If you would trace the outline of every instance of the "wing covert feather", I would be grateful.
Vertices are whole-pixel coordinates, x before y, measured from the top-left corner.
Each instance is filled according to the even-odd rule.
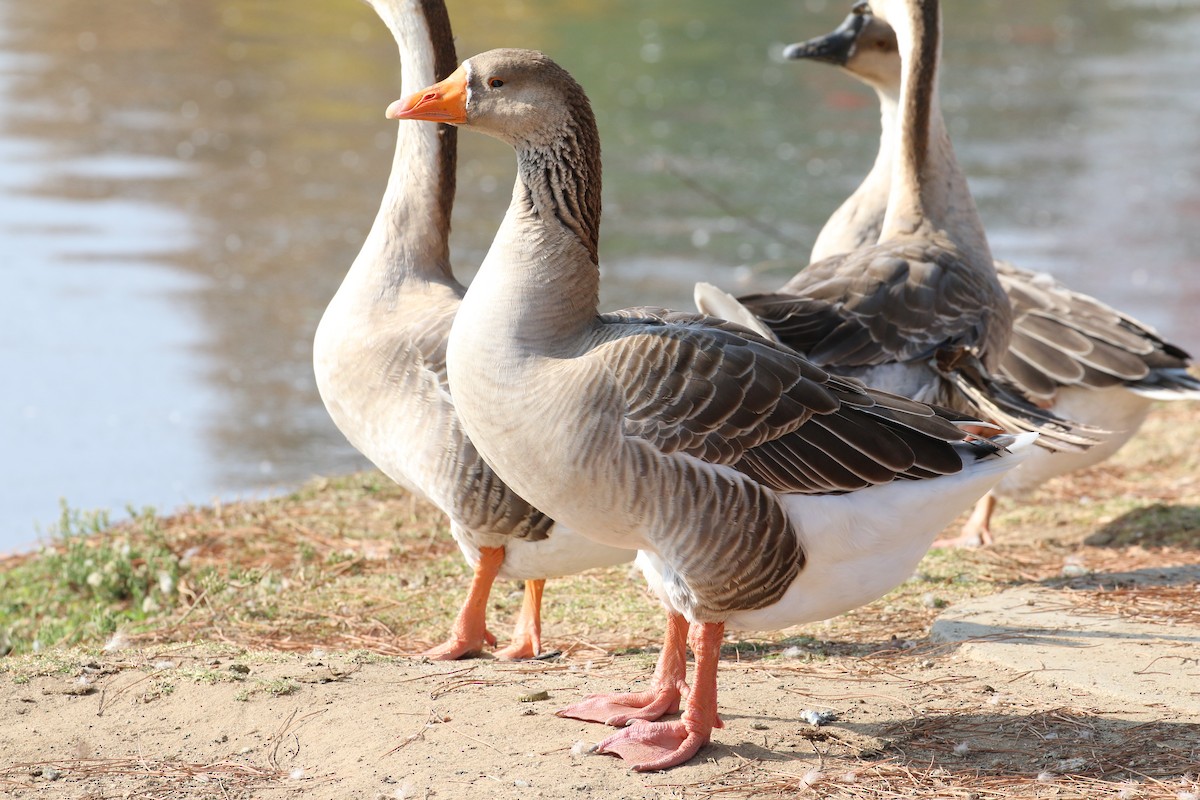
[[[652,309],[631,309],[604,317],[606,340],[590,351],[625,400],[624,435],[647,441],[664,454],[684,454],[733,467],[776,491],[811,493],[845,492],[895,480],[958,472],[963,465],[958,449],[966,434],[953,423],[962,415],[863,387],[859,382],[832,376],[792,351],[731,323],[707,317]]]

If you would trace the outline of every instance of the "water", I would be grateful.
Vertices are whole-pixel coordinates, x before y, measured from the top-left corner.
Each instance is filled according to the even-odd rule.
[[[366,465],[329,423],[312,384],[309,347],[316,323],[368,229],[386,180],[395,129],[381,114],[398,90],[395,45],[369,9],[357,0],[293,3],[282,0],[123,0],[121,12],[82,0],[0,0],[0,336],[4,380],[0,406],[0,551],[30,544],[57,517],[60,498],[79,508],[173,507],[280,490],[314,475],[349,471]],[[740,291],[778,286],[799,265],[822,221],[855,184],[873,157],[878,123],[871,95],[827,67],[779,62],[781,45],[824,32],[839,22],[849,4],[639,0],[514,0],[491,5],[449,0],[461,57],[498,45],[545,49],[575,73],[592,95],[605,147],[604,305],[648,303],[690,307],[691,284],[700,278]],[[1200,300],[1200,153],[1193,138],[1200,107],[1199,3],[1062,0],[1020,4],[948,0],[943,104],[997,255],[1059,276],[1149,322],[1186,348],[1200,352],[1200,333],[1190,316]],[[453,253],[464,279],[482,256],[506,205],[513,172],[511,151],[480,136],[462,135]]]

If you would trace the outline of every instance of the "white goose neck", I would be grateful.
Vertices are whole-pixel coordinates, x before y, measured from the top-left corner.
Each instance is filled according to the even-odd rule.
[[[449,256],[448,233],[455,189],[457,131],[451,126],[432,122],[398,122],[397,140],[391,171],[379,211],[347,279],[375,297],[387,297],[411,281],[454,283]],[[401,94],[406,96],[445,77],[455,68],[457,60],[443,0],[371,0],[374,7],[395,36],[401,57]]]
[[[593,248],[578,232],[582,227],[594,242],[599,230],[567,200],[584,187],[569,178],[574,174],[561,163],[549,168],[544,158],[518,149],[518,174],[509,208],[488,253],[467,294],[459,317],[489,318],[490,335],[528,353],[551,354],[574,348],[579,338],[597,321],[599,269]]]
[[[811,262],[850,252],[860,247],[876,243],[879,239],[892,181],[894,141],[898,108],[898,94],[879,87],[874,87],[880,101],[881,131],[876,159],[871,169],[857,188],[828,219],[818,235],[810,256]]]

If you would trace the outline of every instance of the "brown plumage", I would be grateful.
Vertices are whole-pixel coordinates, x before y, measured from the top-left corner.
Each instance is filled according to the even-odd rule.
[[[768,629],[830,616],[873,599],[909,575],[938,529],[1015,464],[1006,447],[1026,449],[1034,436],[981,439],[962,430],[958,413],[866,388],[856,380],[834,377],[787,347],[735,324],[705,316],[645,308],[598,314],[599,148],[594,118],[576,82],[539,52],[500,50],[469,58],[449,79],[397,101],[388,112],[401,119],[449,119],[512,144],[517,154],[517,177],[507,214],[453,324],[447,350],[448,377],[463,424],[488,463],[513,489],[564,524],[600,542],[640,549],[639,564],[670,614],[670,634],[650,693],[613,700],[591,698],[560,713],[598,721],[653,719],[678,707],[683,665],[679,632],[696,623],[697,678],[682,720],[616,734],[598,748],[628,756],[643,770],[682,764],[705,742],[715,722],[715,657],[724,624]]]

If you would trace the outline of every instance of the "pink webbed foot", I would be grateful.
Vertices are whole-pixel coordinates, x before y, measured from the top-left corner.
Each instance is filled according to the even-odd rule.
[[[424,657],[436,660],[453,660],[481,653],[485,644],[494,647],[497,639],[486,627],[486,614],[487,602],[493,582],[503,562],[505,553],[503,548],[480,547],[480,560],[476,566],[470,589],[455,621],[450,635],[444,643],[422,653]]]
[[[603,740],[597,747],[595,752],[603,754],[613,754],[630,763],[631,769],[641,772],[666,769],[687,762],[709,741],[711,729],[703,726],[690,726],[686,720],[663,722],[649,722],[637,720],[624,729]]]
[[[669,614],[664,643],[649,690],[637,693],[610,693],[594,694],[571,706],[555,713],[559,716],[620,727],[633,720],[656,720],[665,715],[679,711],[682,694],[686,687],[686,653],[689,625],[685,618],[677,614]]]
[[[540,653],[540,647],[534,644],[531,639],[521,639],[519,640],[514,640],[508,645],[494,652],[494,657],[501,660],[524,660],[536,658]]]
[[[994,538],[990,528],[990,521],[996,505],[996,498],[990,492],[978,501],[958,537],[940,538],[930,546],[934,548],[972,548],[988,546],[994,544]]]
[[[687,762],[709,741],[714,727],[718,726],[716,673],[724,627],[722,623],[701,623],[691,637],[692,649],[696,656],[696,672],[693,687],[689,694],[687,708],[680,720],[667,722],[634,722],[628,727],[602,741],[597,747],[596,753],[613,753],[631,764],[631,768],[640,772],[666,769]]]
[[[431,660],[453,660],[480,655],[484,650],[484,645],[494,648],[498,640],[490,631],[484,629],[481,636],[466,638],[451,636],[447,641],[424,652],[420,655]]]
[[[541,630],[540,609],[545,579],[525,580],[523,603],[515,627],[511,644],[495,652],[495,657],[502,660],[518,660],[535,658],[541,654]]]
[[[589,695],[579,702],[555,712],[557,716],[621,727],[634,720],[651,721],[679,711],[682,693],[678,686],[635,693],[605,693]]]
[[[994,542],[990,532],[984,531],[979,532],[964,530],[959,536],[955,537],[939,539],[933,542],[930,548],[977,548],[991,545]]]

